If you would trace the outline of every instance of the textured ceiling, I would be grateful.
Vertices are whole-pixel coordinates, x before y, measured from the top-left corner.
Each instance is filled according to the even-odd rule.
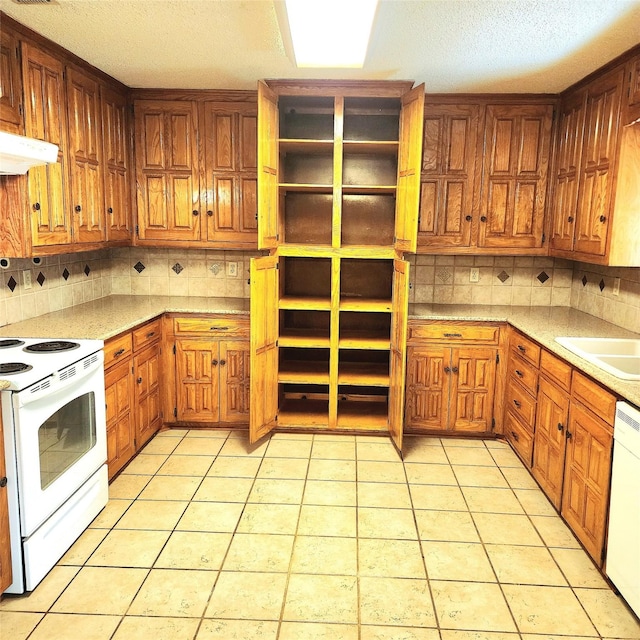
[[[132,87],[253,89],[260,78],[312,78],[409,79],[425,83],[428,92],[558,92],[640,41],[640,0],[380,0],[364,70],[299,70],[293,65],[282,2],[269,0],[58,0],[52,5],[20,5],[10,0],[0,0],[0,8],[7,14]],[[286,25],[282,36],[280,24]]]

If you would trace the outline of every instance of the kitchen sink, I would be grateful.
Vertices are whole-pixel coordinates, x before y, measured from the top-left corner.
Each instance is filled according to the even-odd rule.
[[[640,380],[640,339],[598,338],[562,337],[556,338],[557,342],[575,354],[617,377],[628,380]]]

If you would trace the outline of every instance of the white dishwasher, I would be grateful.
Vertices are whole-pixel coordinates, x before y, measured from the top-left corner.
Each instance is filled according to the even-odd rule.
[[[607,550],[606,573],[635,613],[640,617],[640,410],[624,402],[618,402],[616,406],[616,416],[614,426],[614,438],[610,508]]]

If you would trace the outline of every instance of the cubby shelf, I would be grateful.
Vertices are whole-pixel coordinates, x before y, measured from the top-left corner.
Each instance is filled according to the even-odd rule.
[[[381,333],[376,331],[356,330],[351,330],[347,331],[340,331],[338,346],[341,349],[357,349],[380,350],[390,350],[390,340],[389,335],[379,334]]]
[[[328,401],[323,400],[305,399],[290,399],[286,398],[280,405],[278,417],[278,425],[282,427],[294,427],[298,426],[324,428],[328,427]]]
[[[327,348],[330,348],[330,337],[327,331],[306,329],[282,329],[277,343],[281,347]]]
[[[320,194],[325,193],[331,194],[333,191],[333,186],[328,184],[292,183],[280,183],[279,187],[281,191],[303,193],[316,193]]]
[[[332,152],[334,145],[334,140],[318,139],[301,139],[281,138],[279,141],[279,148],[281,153],[287,153],[289,152],[315,154],[314,153],[326,154]]]
[[[387,363],[355,362],[344,362],[339,364],[338,377],[338,385],[344,385],[382,387],[389,387],[389,368]]]
[[[305,384],[329,384],[328,362],[302,361],[290,360],[280,364],[278,375],[278,383]]]
[[[299,296],[284,296],[279,299],[279,308],[283,310],[331,310],[331,300],[325,297]]]
[[[345,402],[339,402],[338,411],[337,424],[338,428],[344,429],[361,430],[383,430],[388,428],[388,405],[386,401],[347,401]]]
[[[339,309],[342,311],[369,312],[392,312],[392,301],[388,299],[358,298],[341,298],[339,305]]]
[[[387,155],[397,155],[399,144],[397,141],[351,141],[345,140],[343,143],[343,149],[345,153],[353,153]]]

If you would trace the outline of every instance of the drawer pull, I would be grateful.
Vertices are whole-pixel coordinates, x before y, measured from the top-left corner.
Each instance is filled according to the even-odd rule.
[[[444,372],[448,374],[451,373],[451,368],[447,366],[444,367]]]
[[[225,366],[226,364],[226,360],[222,359],[220,361],[220,366]]]
[[[225,331],[229,329],[229,327],[227,326],[211,326],[210,329],[210,331]]]
[[[150,338],[154,336],[155,335],[155,331],[152,331],[146,334],[147,339],[148,338]]]
[[[125,349],[123,348],[122,348],[113,353],[113,357],[116,358],[120,356],[124,353],[125,353]]]
[[[522,345],[518,345],[517,347],[520,352],[524,353],[526,352],[526,348]]]
[[[511,434],[514,439],[514,440],[518,441],[519,439],[519,437],[517,433],[513,431],[511,431]]]
[[[563,423],[558,423],[557,427],[558,431],[562,432],[564,428],[565,427],[561,424]]]
[[[451,338],[461,338],[463,337],[461,333],[446,333],[445,332],[444,337]]]
[[[514,405],[518,408],[522,408],[520,407],[522,406],[520,401],[514,399],[513,401]]]
[[[214,367],[218,365],[218,360],[214,360],[216,359],[212,360],[212,364]]]
[[[459,371],[458,367],[452,367],[452,370],[451,368],[452,373],[457,374]]]
[[[524,375],[520,370],[515,370],[516,375],[520,378],[523,378],[523,374]]]
[[[8,479],[6,478],[8,477],[4,477],[0,478],[0,488],[3,488],[7,486]]]

